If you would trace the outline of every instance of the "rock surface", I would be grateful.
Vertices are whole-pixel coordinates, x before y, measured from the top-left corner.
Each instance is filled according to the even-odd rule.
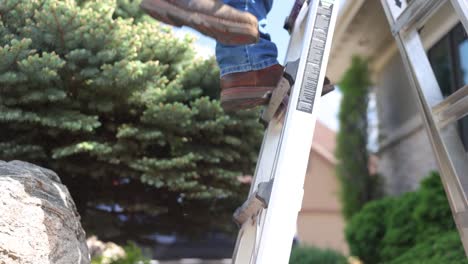
[[[85,234],[80,222],[80,217],[68,190],[61,182],[58,176],[53,171],[39,167],[29,163],[19,161],[5,162],[0,160],[0,263],[13,264],[86,264],[90,263]]]

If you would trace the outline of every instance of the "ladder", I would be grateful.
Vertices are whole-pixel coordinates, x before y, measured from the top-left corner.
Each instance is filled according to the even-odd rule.
[[[468,254],[468,156],[464,149],[454,123],[468,114],[468,85],[444,99],[424,48],[418,31],[427,21],[446,1],[442,0],[413,0],[408,3],[406,0],[381,0],[393,34],[399,49],[412,86],[417,96],[425,126],[438,162],[442,180],[450,205],[466,254]],[[468,0],[450,0],[466,30],[468,30]]]
[[[296,224],[298,213],[301,207],[303,195],[303,188],[317,114],[316,108],[321,96],[338,9],[338,0],[307,0],[302,6],[293,28],[286,59],[285,77],[280,81],[279,86],[291,87],[288,106],[284,116],[273,116],[268,123],[250,192],[247,200],[234,214],[235,221],[239,224],[240,228],[233,257],[233,264],[288,264],[294,236],[296,232]]]

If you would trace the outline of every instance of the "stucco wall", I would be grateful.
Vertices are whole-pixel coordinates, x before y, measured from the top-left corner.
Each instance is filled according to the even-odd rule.
[[[428,139],[426,131],[422,129],[417,129],[405,137],[399,140],[397,144],[392,144],[381,151],[378,167],[379,173],[384,176],[385,182],[385,190],[388,194],[395,195],[417,189],[421,180],[425,177],[432,171],[437,170],[437,164]]]
[[[346,254],[348,250],[344,235],[345,222],[341,215],[341,206],[339,200],[339,184],[335,172],[335,164],[331,162],[313,150],[309,159],[309,163],[304,188],[305,192],[303,202],[302,209],[299,214],[297,224],[299,242],[306,245],[311,245],[322,248],[328,248],[336,250]]]
[[[402,61],[398,52],[390,61],[389,61],[382,72],[380,73],[375,91],[377,99],[379,120],[381,121],[379,127],[381,131],[380,138],[384,139],[392,136],[392,132],[402,126],[406,122],[416,115],[418,114],[418,107],[415,95],[411,87]]]
[[[379,160],[378,171],[384,178],[384,184],[385,190],[388,194],[393,195],[413,190],[417,188],[421,179],[428,175],[430,171],[437,170],[437,164],[426,132],[423,127],[419,112],[419,107],[413,90],[410,85],[401,59],[398,52],[388,63],[379,75],[375,90],[377,101],[377,109],[379,120],[379,144],[380,146],[378,154]]]

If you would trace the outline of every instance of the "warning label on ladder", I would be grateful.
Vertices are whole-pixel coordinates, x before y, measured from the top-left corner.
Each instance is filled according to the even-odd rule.
[[[303,81],[297,106],[297,110],[308,113],[312,113],[314,101],[317,89],[318,83],[325,47],[327,40],[331,17],[334,6],[330,1],[324,0],[320,1],[314,26],[312,40],[308,53],[308,57]]]

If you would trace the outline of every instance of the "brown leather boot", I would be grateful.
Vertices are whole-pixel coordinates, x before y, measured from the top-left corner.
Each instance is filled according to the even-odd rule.
[[[226,75],[221,78],[221,105],[225,111],[233,111],[253,108],[260,105],[264,105],[268,104],[269,98],[269,93],[275,89],[283,73],[284,69],[281,65],[277,64],[267,68],[255,71],[242,72],[229,74]],[[330,84],[329,78],[325,78],[322,96],[334,90],[334,86]]]
[[[146,12],[154,18],[160,21],[177,27],[186,26],[193,28],[200,32],[217,40],[218,42],[229,45],[237,45],[257,43],[259,39],[258,22],[255,16],[247,12],[240,11],[217,0],[143,0],[140,6]]]
[[[275,89],[283,73],[283,67],[278,64],[260,70],[227,74],[221,78],[221,105],[225,111],[229,111],[247,109],[255,107],[259,105],[264,105],[268,103],[268,93]]]

